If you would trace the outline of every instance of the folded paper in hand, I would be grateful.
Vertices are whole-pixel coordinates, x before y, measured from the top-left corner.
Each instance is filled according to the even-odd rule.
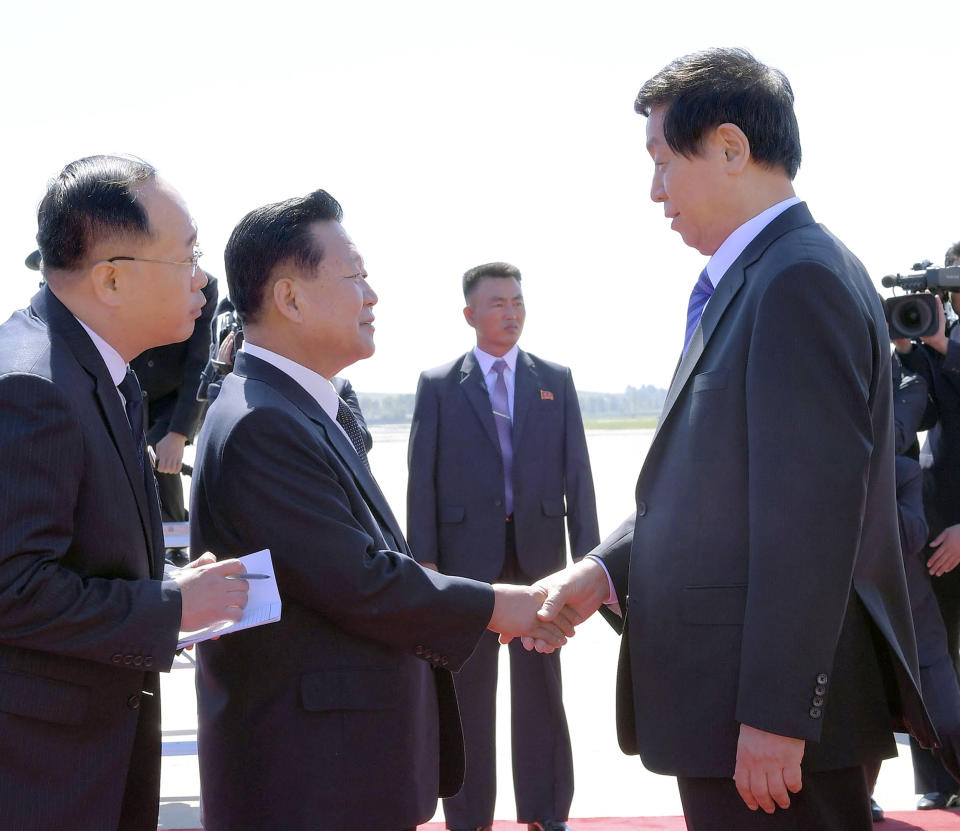
[[[219,622],[195,631],[179,633],[178,649],[213,638],[249,628],[279,621],[281,616],[281,601],[277,586],[270,550],[265,549],[239,558],[248,573],[269,575],[269,580],[252,580],[248,582],[249,587],[248,602],[239,621],[235,623]]]

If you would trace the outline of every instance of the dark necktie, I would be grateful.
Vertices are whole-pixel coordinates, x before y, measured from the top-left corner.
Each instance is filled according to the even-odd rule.
[[[499,439],[503,464],[505,503],[506,516],[510,516],[513,512],[512,466],[513,459],[512,436],[512,420],[510,415],[506,383],[503,375],[506,365],[504,359],[498,359],[493,363],[492,368],[497,375],[493,390],[492,401],[493,413]]]
[[[144,429],[144,409],[141,389],[134,371],[128,368],[125,377],[117,387],[125,400],[125,408],[132,435],[138,462],[141,472],[144,470],[145,444]]]
[[[364,465],[369,472],[370,468],[363,440],[362,432],[358,422],[355,416],[346,403],[340,398],[338,406],[337,421],[345,431],[353,446]]]
[[[685,355],[691,339],[701,319],[703,311],[714,290],[714,286],[709,279],[706,268],[704,268],[691,294],[688,306],[685,337],[683,349],[683,354]]]

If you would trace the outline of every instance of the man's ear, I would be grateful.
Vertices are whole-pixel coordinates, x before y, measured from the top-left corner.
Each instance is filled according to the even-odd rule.
[[[742,172],[750,158],[750,145],[745,133],[737,125],[730,123],[725,123],[718,126],[715,131],[715,137],[724,155],[728,172],[734,174]]]
[[[469,326],[476,329],[476,323],[474,310],[471,305],[467,305],[463,310],[464,317]]]
[[[114,264],[106,261],[99,261],[92,266],[86,278],[90,281],[93,293],[99,302],[112,309],[119,308],[122,302],[121,297],[122,281],[124,277]]]
[[[272,293],[274,304],[281,315],[294,322],[301,322],[303,318],[302,298],[298,296],[298,284],[295,279],[288,277],[281,277],[273,282]]]

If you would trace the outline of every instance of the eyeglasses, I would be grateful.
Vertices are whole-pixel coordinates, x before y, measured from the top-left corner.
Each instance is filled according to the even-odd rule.
[[[194,246],[192,257],[187,261],[173,261],[162,259],[122,256],[118,256],[107,259],[106,262],[127,261],[137,261],[186,266],[187,265],[191,266],[191,278],[194,276],[197,269],[199,259],[203,254],[199,247]]]

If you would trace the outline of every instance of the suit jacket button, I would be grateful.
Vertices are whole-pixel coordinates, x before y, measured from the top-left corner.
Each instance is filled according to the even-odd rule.
[[[120,653],[116,653],[111,657],[111,661],[115,664],[121,664],[123,661],[123,657]]]
[[[135,657],[133,662],[135,666],[142,666],[143,662],[143,657],[139,655]]]
[[[503,501],[501,499],[497,499],[493,502],[496,507],[500,507],[503,505]]]
[[[153,666],[154,660],[151,656],[146,656],[143,661],[143,665],[148,668]]]
[[[131,655],[125,655],[123,658],[123,663],[126,665],[131,665],[133,662],[133,656]]]
[[[813,707],[809,710],[809,714],[811,718],[817,719],[822,716],[822,710],[818,707]]]
[[[827,684],[828,678],[825,673],[819,673],[816,680],[818,684],[823,685]]]
[[[815,688],[815,694],[820,696],[825,695],[826,691],[826,687],[822,684],[818,684]]]
[[[137,710],[140,706],[140,694],[134,694],[129,696],[127,700],[127,707],[132,710]]]
[[[824,703],[824,698],[821,696],[815,696],[812,700],[813,706],[817,708],[821,707]]]
[[[423,657],[424,655],[424,648],[422,645],[418,645],[415,649],[415,655],[418,657]]]
[[[637,516],[642,517],[646,515],[647,509],[646,503],[643,501],[637,502]]]
[[[440,661],[441,666],[445,667],[448,665],[448,661],[447,657],[442,657]]]

